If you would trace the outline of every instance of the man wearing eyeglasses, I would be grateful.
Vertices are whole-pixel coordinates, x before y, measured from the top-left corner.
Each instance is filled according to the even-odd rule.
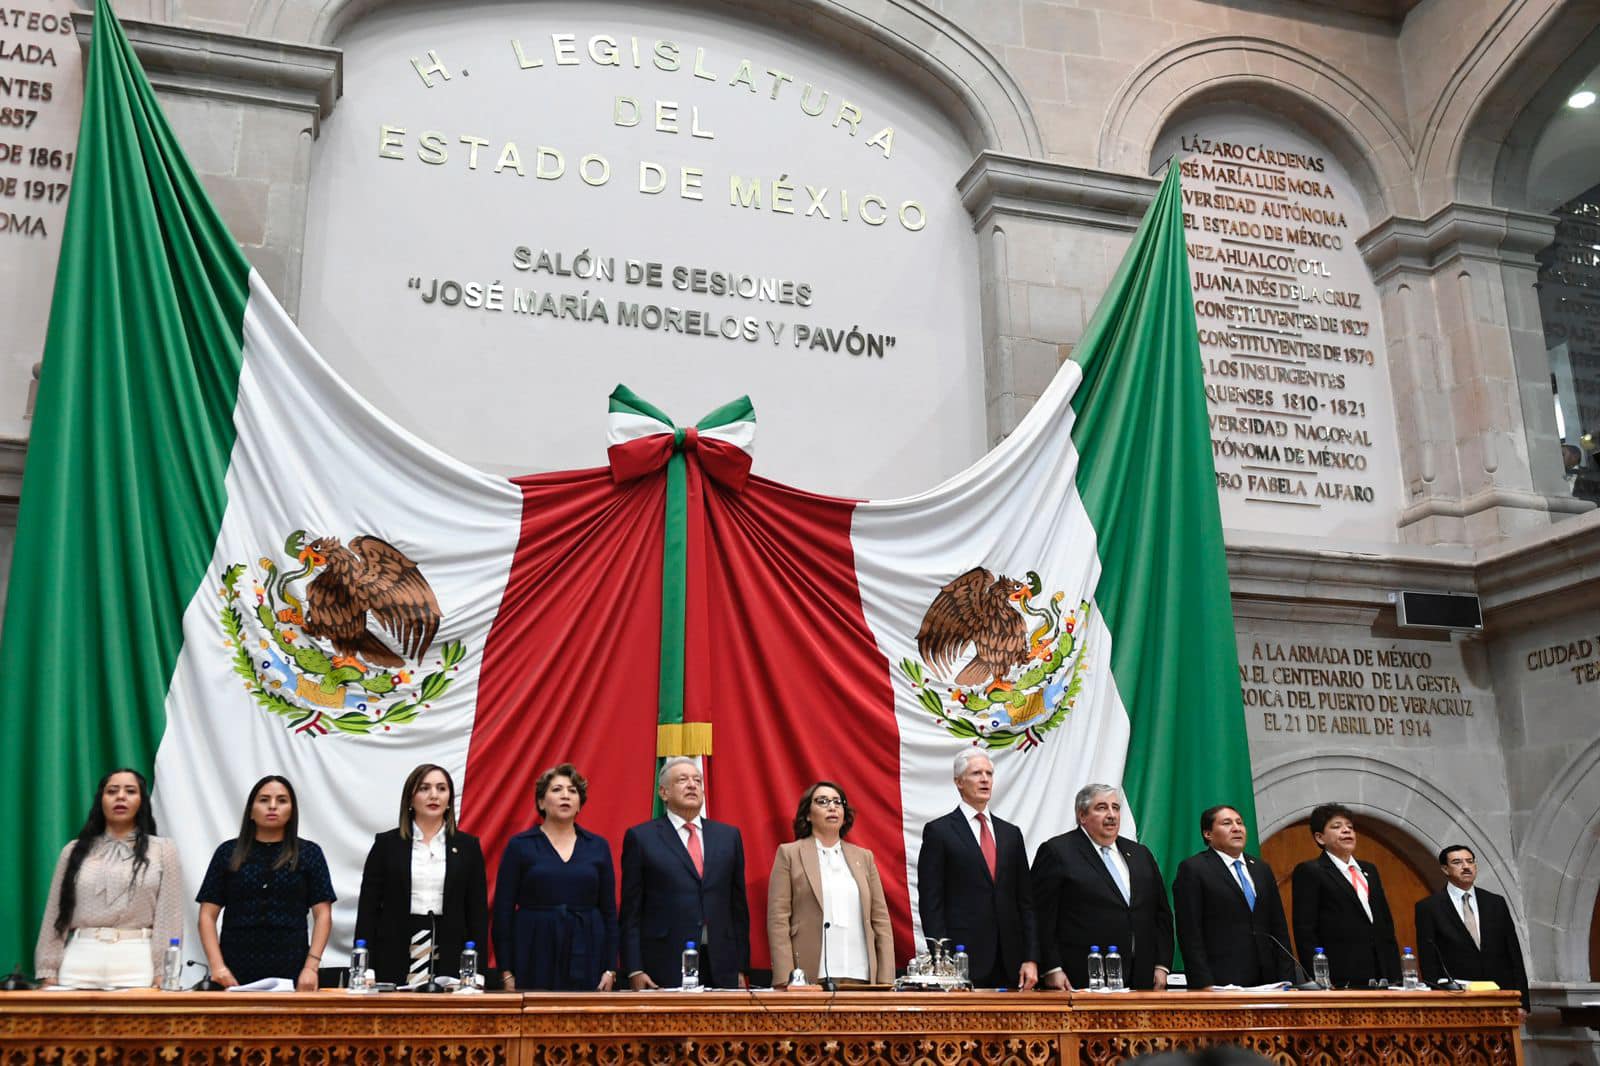
[[[1529,987],[1517,930],[1504,897],[1476,885],[1477,870],[1474,852],[1463,844],[1447,846],[1438,856],[1446,881],[1440,891],[1417,902],[1414,913],[1418,939],[1419,960],[1423,979],[1431,985],[1450,978],[1456,981],[1489,980],[1521,994],[1524,1016],[1529,1006]]]
[[[929,942],[945,939],[951,952],[964,945],[968,956],[973,986],[1033,988],[1038,978],[1038,950],[1026,846],[1020,829],[991,815],[988,809],[994,781],[994,766],[988,755],[979,748],[967,748],[956,756],[953,771],[960,802],[955,810],[925,825],[918,860],[917,886],[922,934]]]

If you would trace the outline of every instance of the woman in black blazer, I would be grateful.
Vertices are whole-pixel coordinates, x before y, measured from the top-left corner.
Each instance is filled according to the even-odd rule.
[[[488,909],[485,865],[478,839],[456,829],[454,781],[444,767],[425,763],[411,772],[403,787],[398,828],[377,834],[365,863],[357,911],[355,938],[366,941],[378,981],[411,984],[427,976],[430,953],[436,954],[433,975],[458,975],[460,955],[467,941],[473,941],[482,958],[487,946]]]

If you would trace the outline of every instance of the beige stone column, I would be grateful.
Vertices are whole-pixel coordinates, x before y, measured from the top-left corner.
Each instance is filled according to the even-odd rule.
[[[987,428],[991,445],[1005,437],[1040,397],[1079,339],[1159,185],[1156,180],[984,151],[973,163],[958,185],[979,239]]]
[[[1535,291],[1535,253],[1550,243],[1554,224],[1547,216],[1454,203],[1425,220],[1391,217],[1363,237],[1359,244],[1381,292],[1400,440],[1405,503],[1398,520],[1401,537],[1409,543],[1487,545],[1590,509],[1592,505],[1565,494]]]
[[[342,54],[338,49],[254,38],[219,31],[121,18],[122,25],[161,101],[162,108],[195,171],[249,260],[292,315],[298,302],[312,142],[342,91]],[[92,11],[74,15],[81,41],[87,46],[93,27]]]

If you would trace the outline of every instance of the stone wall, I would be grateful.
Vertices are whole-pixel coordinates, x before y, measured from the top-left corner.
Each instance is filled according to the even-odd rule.
[[[1600,16],[1578,0],[1448,0],[1362,5],[1375,16],[1302,0],[807,0],[759,0],[755,8],[890,67],[937,98],[973,143],[973,163],[959,186],[979,241],[987,422],[994,441],[1016,426],[1077,342],[1155,188],[1153,149],[1166,131],[1209,108],[1246,102],[1279,116],[1319,141],[1349,169],[1373,225],[1360,243],[1381,297],[1405,496],[1391,538],[1380,544],[1278,536],[1269,529],[1229,530],[1229,556],[1246,689],[1261,689],[1249,711],[1262,837],[1302,816],[1315,799],[1338,798],[1410,835],[1424,851],[1461,838],[1479,848],[1486,883],[1511,897],[1538,980],[1585,981],[1591,915],[1600,875],[1600,682],[1584,674],[1583,640],[1600,647],[1600,517],[1563,493],[1534,282],[1534,253],[1549,241],[1550,219],[1527,212],[1512,152],[1529,139],[1516,124],[1548,104],[1550,74],[1590,60]],[[299,296],[308,175],[320,121],[335,108],[342,89],[338,34],[383,0],[125,0],[119,8],[184,146],[253,263],[292,311]],[[1480,593],[1487,621],[1481,634],[1430,637],[1397,628],[1387,593],[1402,588]],[[24,442],[0,447],[0,574],[7,568]],[[1370,706],[1337,694],[1468,700],[1472,707]],[[1593,1054],[1587,1035],[1540,1029],[1563,1062]],[[1361,671],[1362,688],[1310,675],[1272,675],[1286,666]],[[1341,648],[1358,662],[1291,662],[1296,649]]]

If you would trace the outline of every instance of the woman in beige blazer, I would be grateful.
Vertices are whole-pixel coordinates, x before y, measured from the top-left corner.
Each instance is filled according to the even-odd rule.
[[[894,944],[884,892],[871,852],[843,841],[854,821],[854,813],[839,785],[823,780],[807,789],[801,798],[794,822],[796,841],[778,846],[769,883],[767,922],[775,987],[787,986],[792,969],[799,967],[812,982],[828,978],[880,984],[894,981]],[[827,959],[823,958],[823,935],[827,935]]]

